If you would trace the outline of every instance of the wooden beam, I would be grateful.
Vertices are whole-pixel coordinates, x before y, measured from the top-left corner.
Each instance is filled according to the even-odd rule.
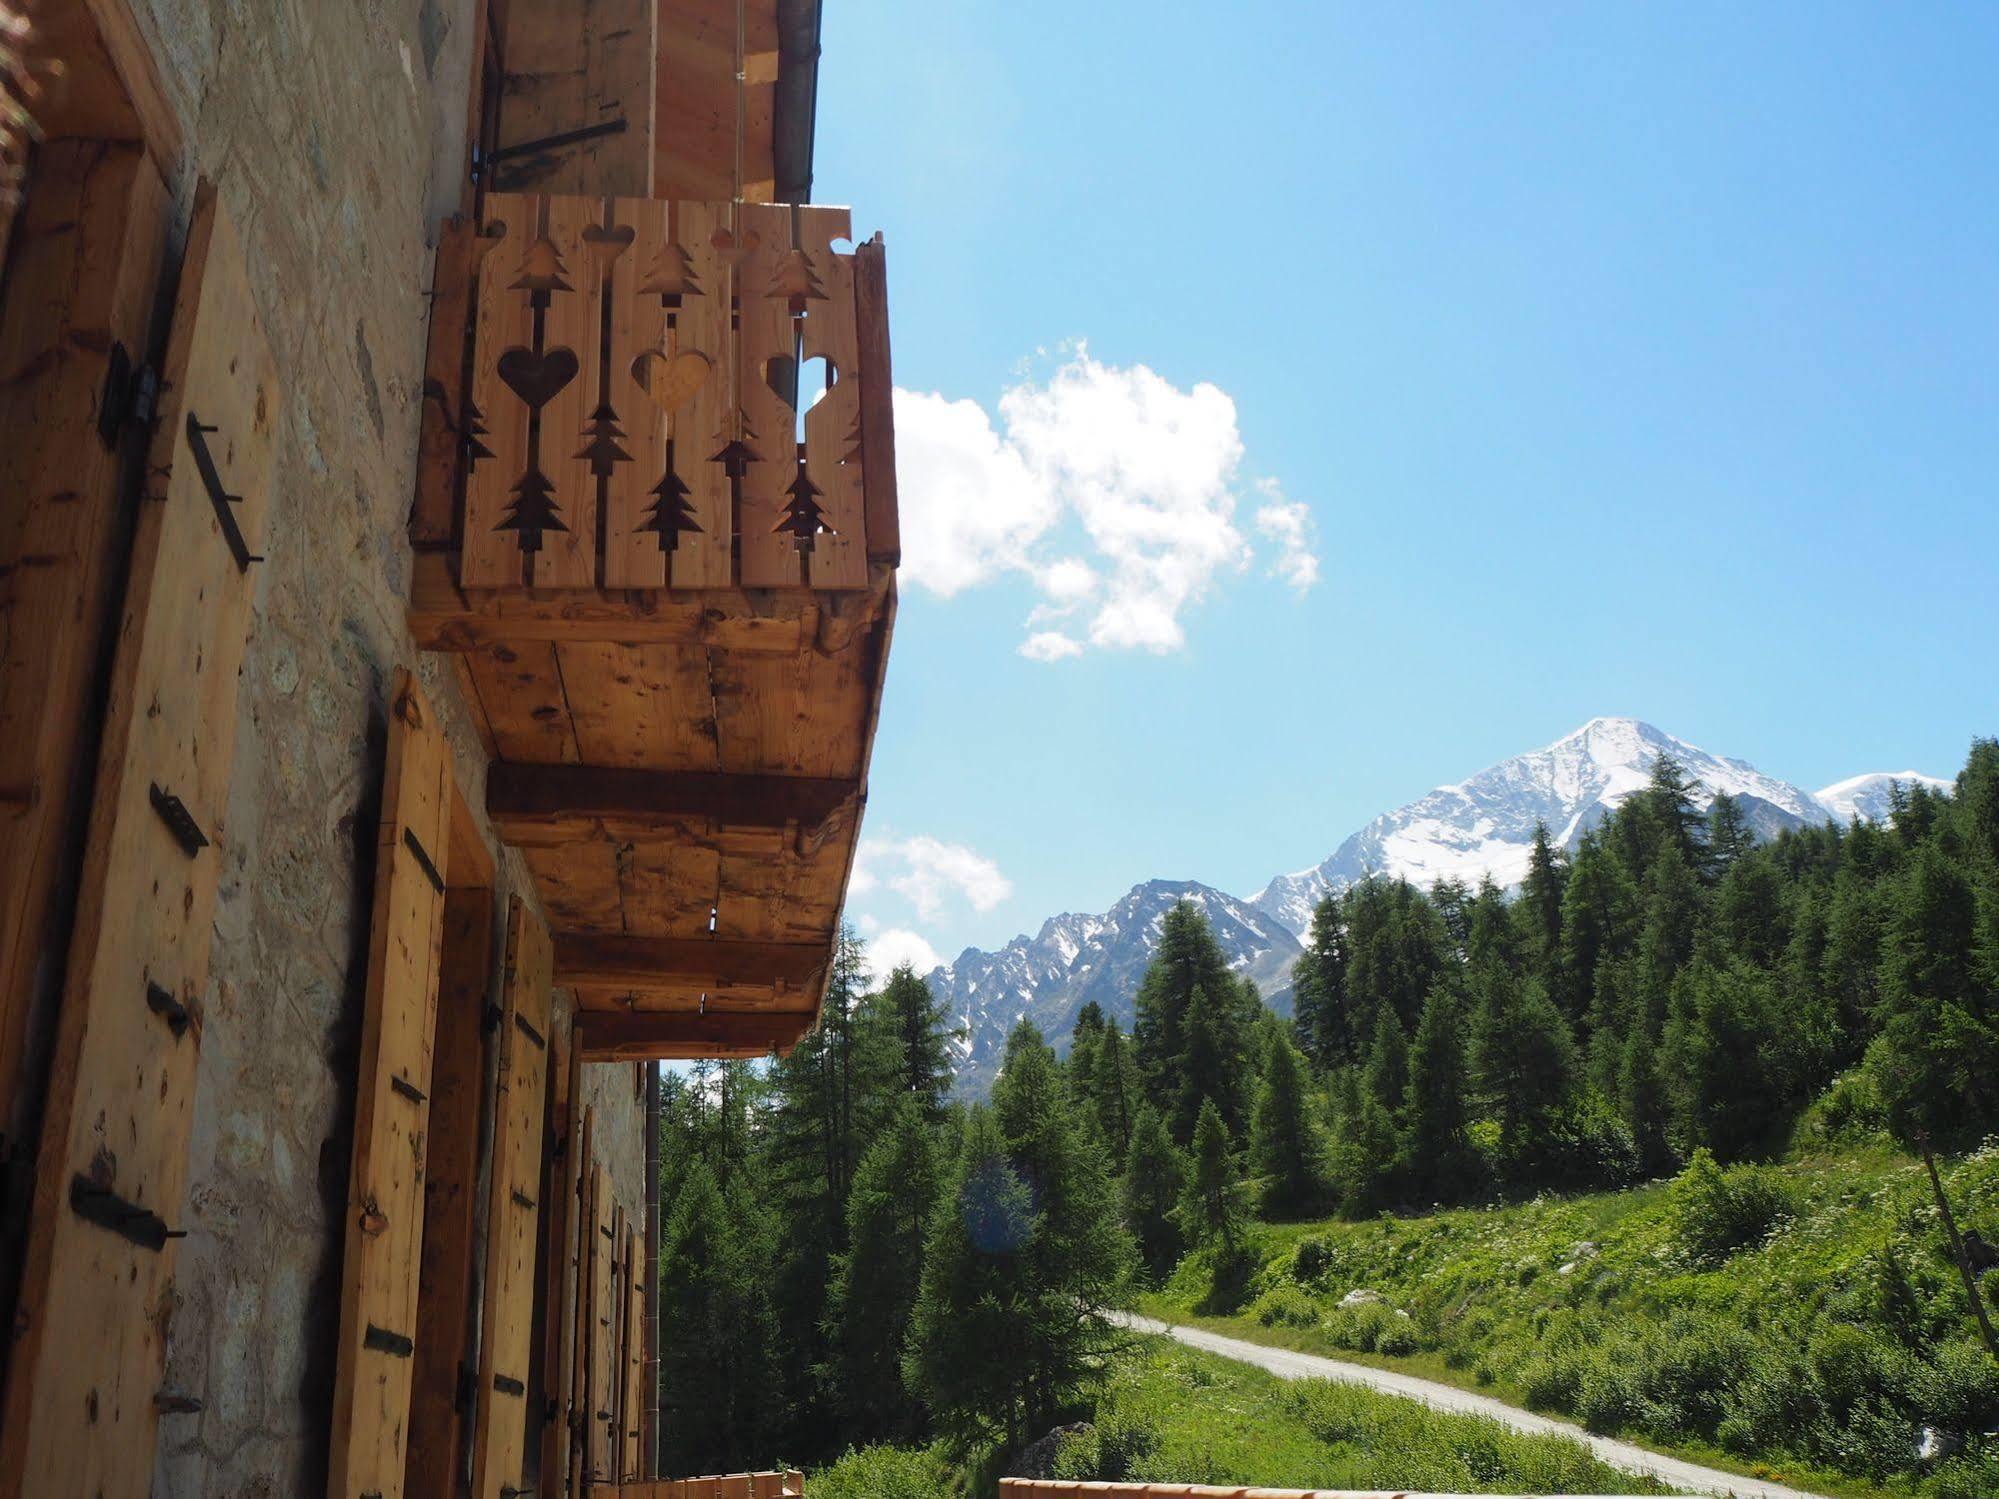
[[[760,654],[796,654],[807,647],[830,653],[848,647],[877,616],[893,573],[885,566],[871,568],[869,589],[857,592],[785,590],[609,590],[600,588],[463,590],[457,583],[449,554],[420,551],[415,557],[407,621],[419,649],[462,653],[505,643],[605,641],[631,645],[684,644]]]
[[[486,793],[487,812],[500,838],[513,845],[561,846],[581,838],[609,836],[620,841],[644,841],[683,834],[692,819],[730,828],[782,829],[793,824],[814,830],[852,804],[861,792],[856,779],[633,769],[576,765],[527,765],[497,761],[489,769]]]
[[[167,183],[176,182],[184,143],[177,113],[168,97],[154,53],[135,16],[129,0],[46,0],[34,9],[30,53],[39,58],[59,60],[65,68],[61,84],[38,106],[39,122],[48,139],[79,138],[143,142]]]
[[[640,989],[659,984],[683,987],[692,984],[720,989],[767,988],[808,992],[816,983],[830,956],[826,943],[795,943],[716,938],[614,936],[570,932],[556,937],[556,983],[561,986],[609,987],[627,985]]]
[[[854,283],[860,382],[862,469],[865,487],[865,528],[870,562],[898,566],[901,559],[898,494],[896,485],[893,389],[884,244],[879,233],[857,247],[854,256]]]
[[[576,1018],[576,1043],[585,1061],[596,1062],[655,1059],[746,1058],[787,1051],[814,1025],[816,1013],[801,1010],[771,1012],[618,1012],[578,1011]]]

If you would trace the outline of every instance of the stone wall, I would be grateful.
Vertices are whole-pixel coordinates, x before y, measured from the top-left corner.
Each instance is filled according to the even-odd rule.
[[[411,563],[404,533],[413,480],[435,221],[458,202],[470,53],[470,0],[133,0],[186,129],[190,161],[178,188],[184,209],[197,171],[212,177],[241,234],[253,287],[280,371],[286,408],[242,690],[227,851],[205,1031],[167,1387],[202,1399],[202,1412],[163,1420],[157,1494],[177,1499],[261,1499],[323,1492],[346,1186],[388,686],[397,664],[411,664],[451,719],[467,801],[483,806],[483,757],[462,713],[449,663],[417,656],[402,619]],[[600,1149],[628,1208],[643,1203],[642,1116],[629,1065],[587,1069]],[[530,889],[516,858],[500,860],[499,894]]]

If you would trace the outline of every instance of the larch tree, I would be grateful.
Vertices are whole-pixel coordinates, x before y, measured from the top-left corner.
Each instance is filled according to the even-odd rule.
[[[1185,1244],[1176,1212],[1185,1181],[1185,1164],[1167,1132],[1163,1118],[1150,1103],[1141,1102],[1134,1117],[1126,1167],[1119,1189],[1120,1208],[1126,1226],[1135,1239],[1142,1263],[1155,1279],[1163,1278],[1172,1268]]]
[[[1317,1206],[1324,1192],[1323,1149],[1319,1126],[1313,1113],[1304,1060],[1288,1038],[1280,1033],[1271,1042],[1253,1112],[1250,1154],[1251,1169],[1262,1179],[1260,1208],[1266,1216],[1278,1217],[1301,1214]]]

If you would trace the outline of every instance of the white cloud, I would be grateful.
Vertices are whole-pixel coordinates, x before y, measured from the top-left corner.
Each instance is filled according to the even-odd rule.
[[[1045,631],[1030,635],[1018,648],[1019,654],[1032,660],[1051,662],[1081,655],[1084,651],[1083,645],[1072,637],[1058,631]]]
[[[925,975],[941,965],[941,958],[929,941],[915,931],[904,928],[888,928],[877,931],[867,938],[867,959],[873,982],[882,984],[896,968],[906,963],[920,976]]]
[[[1243,450],[1233,399],[1210,382],[1182,390],[1142,364],[1124,368],[1099,363],[1079,344],[1043,382],[1024,378],[999,398],[1002,432],[978,403],[897,390],[898,484],[912,498],[904,518],[904,578],[947,597],[1006,572],[1025,574],[1040,594],[1021,654],[1048,662],[1082,653],[1084,646],[1169,652],[1184,646],[1183,612],[1204,600],[1218,579],[1248,567],[1253,552],[1235,521]],[[1308,510],[1269,488],[1257,518],[1257,532],[1279,545],[1276,574],[1301,589],[1317,578]],[[1035,627],[1073,617],[1079,621],[1074,633]],[[1087,544],[1088,557],[1073,554],[1076,539]]]
[[[856,895],[869,893],[884,886],[905,898],[923,920],[933,920],[941,913],[947,896],[957,895],[981,913],[992,910],[1012,893],[1012,885],[994,862],[965,845],[948,844],[925,834],[904,839],[863,838],[857,853],[849,891]]]
[[[1315,550],[1316,531],[1310,510],[1303,502],[1287,501],[1275,480],[1260,480],[1257,487],[1265,502],[1256,511],[1255,525],[1259,534],[1277,543],[1280,553],[1271,566],[1270,572],[1302,593],[1319,581],[1319,560]]]

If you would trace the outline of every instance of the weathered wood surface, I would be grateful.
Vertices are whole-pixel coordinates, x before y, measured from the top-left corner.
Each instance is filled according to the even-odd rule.
[[[548,932],[517,895],[511,904],[499,1030],[501,1067],[488,1200],[486,1276],[474,1434],[473,1499],[498,1499],[526,1484],[523,1472],[532,1422],[528,1402],[541,1180],[540,1161],[549,1056],[551,956]]]
[[[181,164],[183,139],[177,114],[167,94],[151,45],[139,25],[130,0],[40,0],[32,6],[31,54],[41,62],[61,64],[61,87],[49,90],[37,104],[37,120],[46,137],[143,143],[161,175],[171,181]]]
[[[585,1061],[602,1062],[661,1058],[751,1058],[788,1051],[814,1022],[817,1009],[795,1011],[697,1012],[691,1010],[635,1012],[590,1010],[578,1013],[576,1043]]]
[[[417,1310],[405,1492],[412,1495],[453,1493],[461,1467],[465,1410],[460,1401],[460,1371],[469,1364],[481,1101],[485,1072],[484,1017],[489,989],[493,901],[490,889],[453,886],[445,894],[437,1019],[427,1133],[420,1282],[424,1289]],[[456,879],[456,844],[451,866]]]
[[[660,0],[655,92],[657,103],[653,192],[665,197],[726,201],[737,194],[754,203],[772,199],[776,172],[773,151],[774,95],[779,63],[776,7],[768,4],[738,8],[731,0]],[[741,47],[744,81],[740,96],[736,83],[739,15],[744,25]]]
[[[886,275],[886,254],[880,233],[856,248],[854,259],[857,357],[861,380],[860,406],[868,556],[871,564],[899,565],[901,558],[899,508],[895,459],[892,365]]]
[[[612,1476],[612,1405],[617,1310],[614,1298],[615,1222],[617,1211],[608,1174],[600,1164],[592,1169],[592,1211],[589,1266],[590,1286],[589,1362],[587,1372],[585,1409],[585,1473],[591,1481]]]
[[[261,545],[281,398],[234,231],[208,184],[199,186],[164,371],[164,392],[131,557],[48,1091],[0,1436],[0,1493],[144,1496],[151,1481],[175,1252],[167,1231],[181,1229],[187,1150],[218,880],[231,843],[224,817],[233,754],[238,680],[256,577],[230,554],[195,457],[207,452],[252,550]]]
[[[578,1200],[583,1141],[579,1104],[581,1059],[568,1026],[552,1027],[550,1106],[544,1144],[542,1259],[541,1292],[536,1310],[541,1319],[539,1379],[543,1401],[538,1412],[540,1492],[553,1496],[566,1492],[574,1323],[575,1258],[580,1216]]]
[[[171,206],[159,175],[139,147],[58,141],[42,152],[39,183],[0,307],[0,527],[0,845],[7,853],[0,861],[0,1133],[18,1139],[34,1090],[21,1087],[29,1014],[45,984],[59,983],[65,927],[58,919],[59,891],[74,868],[72,819],[92,768],[99,651],[116,609],[113,593],[130,518],[131,442],[106,447],[95,428],[112,349],[118,344],[142,359],[148,349]]]
[[[644,1281],[637,1230],[628,1222],[624,1240],[624,1326],[621,1340],[622,1364],[619,1410],[619,1446],[618,1473],[626,1481],[641,1477],[642,1385]]]
[[[495,182],[501,189],[641,197],[652,191],[654,125],[652,68],[657,40],[654,0],[515,0],[510,0],[504,22],[505,81],[499,105],[500,149],[544,141],[588,127],[623,120],[622,132],[507,156],[495,164]]]
[[[437,715],[408,672],[400,670],[392,690],[391,732],[377,849],[376,884],[347,1202],[345,1251],[328,1488],[329,1499],[393,1498],[403,1492],[411,1381],[410,1350],[416,1323],[423,1230],[423,1195],[452,796],[451,752]]]
[[[464,446],[467,348],[480,251],[489,246],[470,219],[455,216],[444,223],[435,255],[420,425],[417,489],[409,527],[412,544],[419,548],[448,548],[455,542]]]

